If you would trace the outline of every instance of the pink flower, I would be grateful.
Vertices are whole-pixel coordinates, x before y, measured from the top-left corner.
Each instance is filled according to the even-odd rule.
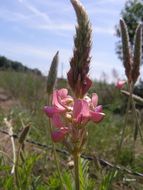
[[[80,99],[76,99],[74,103],[73,110],[73,119],[75,123],[80,124],[86,124],[89,119],[90,116],[88,102],[87,104],[86,100]]]
[[[79,134],[80,129],[86,125],[89,120],[91,120],[96,123],[100,122],[103,118],[105,114],[102,111],[102,106],[98,104],[98,97],[96,93],[93,93],[91,98],[87,96],[82,99],[73,99],[70,95],[69,97],[67,89],[61,89],[59,90],[55,90],[53,94],[52,105],[53,106],[46,106],[45,105],[44,110],[47,116],[50,117],[53,125],[54,129],[51,133],[51,137],[54,142],[59,142],[63,140],[70,133],[69,137],[75,140],[76,139],[78,140],[80,137],[80,132]]]
[[[96,93],[93,93],[92,96],[90,103],[90,109],[91,107],[90,112],[90,118],[93,122],[97,123],[101,121],[104,117],[105,115],[102,111],[102,106],[100,105],[98,105],[98,97]]]
[[[59,90],[55,90],[53,93],[52,105],[54,106],[61,112],[65,111],[66,107],[65,109],[65,103],[66,103],[65,99],[67,99],[68,93],[67,89],[61,89]]]
[[[66,126],[66,124],[64,120],[65,119],[64,116],[70,110],[71,112],[73,103],[73,99],[72,97],[68,95],[68,90],[66,89],[59,89],[61,90],[56,90],[53,92],[52,101],[52,106],[46,106],[44,107],[44,111],[48,117],[50,117],[54,127],[57,128],[51,134],[52,139],[54,142],[58,142],[63,140],[65,136],[68,132],[69,129]]]
[[[58,113],[62,113],[66,112],[67,109],[70,108],[70,103],[73,102],[73,98],[72,97],[68,95],[68,90],[63,88],[64,89],[56,90],[53,92],[52,101],[52,106],[46,106],[44,107],[44,111],[47,115],[49,117],[53,117],[54,114]]]
[[[118,80],[116,84],[116,88],[121,89],[123,88],[125,83],[127,82],[123,80]]]

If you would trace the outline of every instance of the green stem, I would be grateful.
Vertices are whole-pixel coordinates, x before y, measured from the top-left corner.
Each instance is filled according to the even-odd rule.
[[[130,92],[131,100],[131,107],[132,111],[133,123],[133,127],[135,127],[133,130],[134,130],[134,135],[135,134],[135,133],[136,127],[136,117],[134,120],[134,115],[136,111],[135,109],[134,111],[134,108],[133,103],[134,105],[133,100],[134,102],[133,97],[133,93],[134,85],[135,84],[131,83],[131,88],[130,86],[131,90]],[[135,159],[135,146],[136,140],[135,139],[135,135],[134,136],[133,141],[133,146],[132,151],[133,149],[133,155]]]
[[[15,184],[17,188],[18,189],[22,188],[21,187],[20,181],[19,176],[20,178],[18,169],[19,165],[19,159],[21,148],[21,143],[18,148],[18,149],[16,157],[15,170],[14,172]]]
[[[80,185],[79,172],[79,155],[76,151],[73,156],[74,158],[74,164],[75,178],[75,190],[80,190]]]
[[[54,156],[54,158],[56,166],[58,173],[61,183],[61,184],[65,190],[63,180],[60,170],[59,163],[57,157],[55,145],[56,144],[52,141],[53,150]],[[50,118],[48,121],[49,121],[49,125],[50,133],[51,135],[52,130],[52,126]],[[49,106],[51,102],[50,101],[50,95],[48,95],[48,104]]]
[[[132,96],[131,103],[132,101],[132,107],[135,118],[135,124],[137,124],[137,127],[140,135],[141,141],[143,144],[143,139],[140,126],[140,122],[139,122],[137,113],[134,100]],[[135,127],[136,127],[136,126],[135,125]]]
[[[120,153],[124,138],[125,134],[125,130],[127,126],[128,113],[130,108],[132,93],[132,87],[130,83],[129,85],[129,96],[127,105],[125,118],[124,125],[122,131],[121,138],[118,150],[117,159],[118,159]]]

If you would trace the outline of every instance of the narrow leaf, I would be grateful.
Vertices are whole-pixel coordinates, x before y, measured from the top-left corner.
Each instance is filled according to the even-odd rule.
[[[25,140],[30,128],[30,125],[29,125],[25,127],[22,132],[19,138],[19,143],[22,144],[24,143],[24,139]]]

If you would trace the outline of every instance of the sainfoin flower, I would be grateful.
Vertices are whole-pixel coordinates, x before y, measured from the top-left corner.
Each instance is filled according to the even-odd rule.
[[[53,126],[53,130],[51,136],[53,141],[55,142],[59,142],[69,137],[74,138],[72,135],[74,134],[75,137],[75,131],[79,132],[80,130],[84,128],[88,121],[92,121],[96,123],[100,122],[103,118],[104,117],[104,113],[102,111],[102,106],[98,104],[98,97],[96,93],[92,94],[92,98],[91,98],[87,96],[85,98],[81,99],[74,99],[70,96],[68,94],[68,90],[66,89],[59,89],[61,90],[56,90],[53,92],[52,101],[52,105],[50,106],[46,106],[44,107],[44,111],[49,118],[51,119]]]
[[[125,80],[118,80],[116,84],[116,88],[121,89],[123,88],[126,82]]]

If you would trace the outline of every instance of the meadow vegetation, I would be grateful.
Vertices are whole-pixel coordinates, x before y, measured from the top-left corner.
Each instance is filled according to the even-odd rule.
[[[135,50],[131,54],[126,24],[122,19],[120,22],[122,36],[123,54],[123,64],[127,80],[123,92],[121,83],[116,86],[121,89],[117,89],[114,84],[108,84],[106,80],[100,81],[91,81],[88,75],[90,61],[91,35],[91,26],[85,10],[77,0],[70,0],[76,12],[78,24],[74,40],[75,44],[73,56],[70,62],[70,69],[67,75],[67,80],[62,78],[57,79],[56,72],[58,53],[54,56],[49,73],[48,78],[33,72],[26,72],[14,70],[10,68],[6,69],[1,69],[0,74],[0,189],[5,190],[124,190],[143,190],[143,141],[142,134],[143,130],[142,113],[142,98],[134,95],[134,88],[139,94],[140,90],[135,86],[139,75],[141,56],[141,24],[137,29],[135,36]],[[72,121],[76,126],[76,133],[82,132],[81,139],[77,136],[66,132],[66,136],[60,136],[64,127],[57,127],[58,135],[51,127],[51,120],[53,120],[54,116],[59,118],[58,114],[62,114],[62,118],[69,119],[69,125],[73,116]],[[67,96],[70,111],[62,106],[65,102],[59,105],[59,99],[54,100],[58,106],[55,108],[53,104],[50,100],[52,94],[65,91],[66,88],[74,98]],[[100,107],[93,104],[96,95],[94,93],[98,94]],[[85,113],[92,101],[91,107],[96,109],[90,111],[90,115]],[[83,106],[84,110],[80,115],[77,105]],[[95,116],[96,114],[101,117],[92,117],[91,113]],[[59,111],[60,109],[64,109],[64,114]],[[63,121],[58,120],[57,126]],[[51,118],[49,120],[44,112]],[[79,147],[81,141],[84,145]],[[72,124],[72,130],[75,128]],[[65,144],[66,137],[68,140]],[[75,117],[79,114],[79,118]],[[54,78],[49,77],[54,75]],[[43,107],[48,104],[46,108]],[[102,106],[104,113],[102,113]]]
[[[21,181],[21,189],[60,189],[60,182],[56,170],[52,154],[50,134],[44,130],[48,130],[48,124],[47,119],[43,112],[43,106],[47,103],[46,82],[46,78],[44,77],[29,73],[23,73],[11,71],[0,71],[0,86],[11,99],[16,103],[6,109],[0,109],[0,129],[7,130],[7,128],[4,122],[4,117],[12,120],[14,133],[20,135],[24,125],[25,126],[30,124],[30,131],[26,139],[35,141],[39,143],[48,145],[49,149],[45,150],[44,148],[33,145],[26,143],[24,151],[24,161],[20,161],[23,163],[20,169],[20,174],[23,181]],[[108,178],[113,169],[107,167],[103,168],[103,167],[96,158],[100,158],[112,163],[115,163],[115,158],[118,152],[118,145],[121,138],[121,131],[124,124],[124,117],[127,97],[121,93],[118,89],[116,89],[114,84],[108,84],[104,81],[95,81],[88,94],[90,94],[95,91],[100,97],[99,101],[103,106],[106,116],[102,122],[96,126],[96,124],[90,123],[88,125],[89,132],[87,144],[84,154],[87,155],[94,156],[96,160],[89,162],[88,160],[90,174],[92,183],[97,185],[95,189],[98,189],[105,180],[103,176]],[[143,156],[142,145],[139,138],[137,139],[135,149],[134,147],[133,138],[132,115],[128,119],[128,125],[122,149],[118,162],[119,165],[137,172],[143,173],[142,165],[143,163]],[[127,189],[139,189],[143,188],[140,178],[118,170],[118,175],[112,179],[112,189],[123,189],[123,185]],[[0,179],[0,185],[3,189],[8,190],[14,189],[14,177],[10,174],[12,165],[11,161],[1,152]],[[64,166],[63,171],[66,178],[70,178],[66,172],[73,170],[69,165],[71,158],[59,152],[58,155],[61,159],[60,165]],[[12,160],[12,150],[8,150],[6,146],[11,146],[10,138],[5,135],[6,140],[2,144],[2,139],[1,142],[1,150],[6,150],[6,152]],[[57,83],[57,88],[67,87],[66,79],[59,79]],[[126,182],[122,180],[126,177],[132,180]],[[57,145],[57,148],[63,149],[63,145]],[[18,145],[17,140],[16,142],[16,148]],[[6,101],[2,103],[6,105]],[[3,135],[1,132],[1,140]]]

